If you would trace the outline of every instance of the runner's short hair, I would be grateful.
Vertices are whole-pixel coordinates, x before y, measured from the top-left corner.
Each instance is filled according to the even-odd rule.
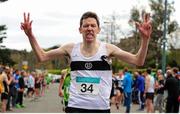
[[[89,11],[87,12],[85,12],[82,16],[80,20],[80,28],[82,26],[83,20],[88,18],[92,18],[96,19],[96,21],[99,28],[100,25],[99,18],[96,13]]]
[[[149,74],[151,74],[152,69],[150,68],[151,67],[147,68],[146,72]]]

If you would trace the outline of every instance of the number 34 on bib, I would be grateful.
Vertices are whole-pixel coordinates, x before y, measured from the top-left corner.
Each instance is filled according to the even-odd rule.
[[[94,95],[98,95],[99,91],[100,78],[96,77],[82,77],[78,76],[77,78],[76,76],[76,81],[77,87],[76,85],[79,94]]]

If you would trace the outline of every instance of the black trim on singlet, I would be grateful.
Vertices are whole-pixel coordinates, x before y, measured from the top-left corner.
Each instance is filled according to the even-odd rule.
[[[86,109],[71,107],[66,107],[65,110],[66,113],[110,113],[110,109],[101,109],[103,110],[99,109]]]
[[[71,69],[71,71],[82,70],[111,70],[111,65],[107,63],[109,62],[104,61],[72,61],[70,65]]]

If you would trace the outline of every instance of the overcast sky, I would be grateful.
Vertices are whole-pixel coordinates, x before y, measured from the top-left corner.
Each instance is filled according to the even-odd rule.
[[[33,31],[36,37],[38,42],[42,48],[47,48],[56,45],[64,44],[68,42],[78,42],[82,40],[81,36],[78,31],[79,25],[79,21],[82,14],[87,11],[93,11],[97,13],[100,18],[100,23],[103,25],[102,18],[113,14],[114,11],[119,17],[120,22],[121,30],[125,30],[122,32],[126,32],[129,28],[128,22],[129,18],[130,12],[133,6],[140,7],[138,8],[146,7],[147,11],[149,11],[148,4],[147,0],[7,0],[9,1],[0,4],[0,25],[4,24],[8,26],[7,34],[7,38],[3,40],[3,44],[8,48],[13,49],[19,49],[17,50],[27,49],[28,51],[32,49],[29,43],[28,39],[24,33],[20,28],[20,24],[23,20],[23,12],[31,12],[31,18],[33,21],[33,26],[32,24]],[[175,8],[176,10],[173,16],[178,22],[180,25],[180,9],[178,5],[180,5],[180,0],[175,0]],[[168,0],[171,1],[173,0]]]

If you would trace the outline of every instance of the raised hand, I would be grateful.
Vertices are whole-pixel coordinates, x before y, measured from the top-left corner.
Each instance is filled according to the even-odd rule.
[[[143,22],[142,23],[136,22],[135,21],[136,26],[140,33],[143,38],[150,38],[152,32],[152,28],[150,18],[150,14],[149,13],[145,13],[143,16]]]
[[[30,22],[30,13],[27,14],[27,16],[25,12],[24,14],[24,22],[21,22],[21,30],[25,30],[24,31],[26,35],[31,35],[32,33],[32,26],[31,26],[33,21],[31,20]]]

